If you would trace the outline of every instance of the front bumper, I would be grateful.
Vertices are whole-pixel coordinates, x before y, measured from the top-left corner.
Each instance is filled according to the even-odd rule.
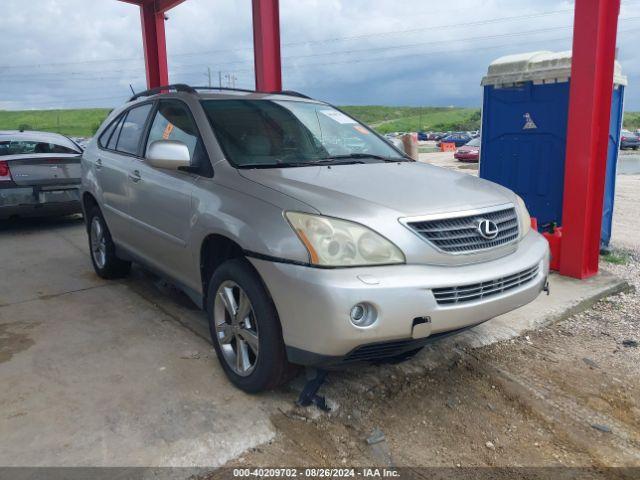
[[[20,187],[0,188],[0,218],[8,218],[14,216],[31,216],[47,214],[66,214],[79,213],[82,211],[79,198],[79,191],[77,186],[66,186]]]
[[[499,259],[473,265],[453,266],[407,265],[330,269],[323,269],[251,258],[253,264],[264,280],[277,308],[290,362],[310,365],[336,364],[353,359],[355,352],[385,347],[399,342],[400,351],[417,348],[432,339],[473,326],[524,305],[535,299],[545,286],[549,270],[549,250],[547,241],[536,232],[531,232],[519,243],[516,252]],[[453,304],[439,304],[431,289],[474,284],[509,276],[536,266],[538,270],[534,277],[527,283],[486,298]],[[350,310],[358,302],[369,302],[377,311],[377,321],[369,327],[359,328],[350,323]]]

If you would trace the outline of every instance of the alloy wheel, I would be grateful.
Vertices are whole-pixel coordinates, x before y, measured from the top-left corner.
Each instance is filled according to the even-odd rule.
[[[101,269],[105,267],[106,263],[106,239],[104,230],[100,219],[96,216],[94,216],[91,223],[90,234],[91,254],[96,265]]]
[[[221,284],[216,293],[213,312],[216,338],[225,361],[230,368],[237,374],[241,376],[247,376],[251,374],[256,366],[259,354],[259,335],[258,326],[250,299],[244,290],[235,282],[228,280]]]

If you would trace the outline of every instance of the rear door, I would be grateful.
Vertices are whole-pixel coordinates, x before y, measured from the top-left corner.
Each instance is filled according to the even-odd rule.
[[[102,193],[102,210],[114,240],[119,244],[132,249],[133,237],[131,233],[130,208],[131,185],[132,181],[129,176],[132,164],[136,161],[140,152],[140,145],[143,132],[150,112],[153,107],[153,103],[147,103],[132,108],[122,114],[107,128],[98,141],[99,148],[95,166],[97,179]]]
[[[137,180],[130,184],[131,190],[131,214],[135,231],[136,254],[143,258],[146,262],[187,286],[194,288],[189,280],[197,277],[192,271],[194,263],[187,247],[191,230],[192,209],[191,194],[198,175],[181,171],[157,169],[151,166],[142,158],[131,164],[130,175]],[[168,99],[160,101],[151,121],[144,151],[154,142],[160,140],[177,140],[186,144],[191,154],[192,166],[198,166],[208,161],[202,140],[188,106],[180,100]]]

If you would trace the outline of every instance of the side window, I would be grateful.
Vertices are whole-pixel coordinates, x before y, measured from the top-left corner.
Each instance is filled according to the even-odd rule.
[[[170,100],[160,101],[159,106],[150,130],[145,152],[153,142],[161,140],[174,140],[183,142],[189,149],[191,159],[193,165],[199,165],[204,151],[202,146],[202,142],[199,137],[197,129],[186,105],[180,101]]]
[[[107,148],[112,150],[116,150],[116,145],[121,129],[122,125],[125,115],[121,115],[119,119],[114,123],[114,128],[111,137],[108,139]]]
[[[127,114],[122,125],[116,148],[118,151],[131,154],[137,154],[141,136],[143,132],[147,118],[152,107],[152,104],[146,104],[131,109]]]

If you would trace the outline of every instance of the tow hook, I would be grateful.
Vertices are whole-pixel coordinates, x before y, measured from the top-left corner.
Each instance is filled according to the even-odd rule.
[[[550,285],[548,280],[545,280],[545,283],[542,290],[546,293],[548,297],[550,294]]]

